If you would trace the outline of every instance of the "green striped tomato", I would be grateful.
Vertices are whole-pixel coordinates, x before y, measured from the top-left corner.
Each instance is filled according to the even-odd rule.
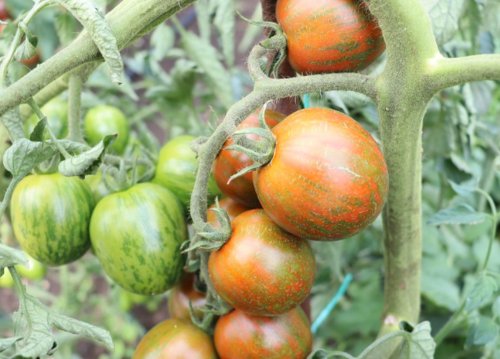
[[[276,139],[276,146],[273,160],[254,173],[254,184],[262,207],[273,221],[282,228],[298,237],[317,240],[332,240],[350,237],[363,229],[375,220],[382,210],[388,192],[388,173],[383,154],[370,134],[352,118],[334,110],[322,108],[310,108],[295,112],[272,129]]]
[[[88,227],[94,202],[90,189],[84,181],[77,177],[66,177],[58,173],[50,174],[28,175],[16,187],[13,193],[10,206],[12,223],[14,234],[24,251],[37,260],[45,264],[54,266],[69,263],[79,258],[86,252],[90,245]]]
[[[312,336],[309,326],[309,322],[301,307],[297,307],[277,317],[257,317],[251,316],[239,310],[235,310],[221,317],[216,323],[214,337],[216,349],[221,359],[258,359],[262,358],[271,359],[305,359],[312,349]]]
[[[308,295],[313,285],[315,273],[315,260],[310,246],[306,240],[294,236],[284,231],[271,221],[262,209],[253,209],[245,212],[236,217],[232,223],[232,233],[230,238],[219,250],[212,252],[209,258],[208,269],[210,278],[218,294],[225,300],[234,307],[252,315],[269,316],[281,314],[300,304]]]
[[[385,49],[382,33],[377,22],[369,12],[365,2],[358,0],[278,0],[276,6],[276,16],[278,21],[287,37],[288,57],[290,63],[297,72],[304,73],[312,73],[357,71],[366,67],[378,57]]]
[[[111,150],[119,154],[123,153],[127,145],[130,132],[130,127],[126,117],[125,116],[122,111],[115,107],[106,105],[101,105],[91,108],[86,115],[84,121],[84,134],[86,139],[90,145],[95,145],[107,135],[116,134],[118,135],[116,139],[110,147]]]
[[[105,272],[119,285],[130,292],[146,295],[152,295],[162,293],[169,289],[176,283],[180,276],[183,264],[183,260],[180,248],[182,243],[187,237],[187,230],[181,206],[176,197],[168,190],[156,184],[148,183],[140,183],[126,190],[108,195],[99,201],[92,215],[90,226],[90,233],[92,246]]]
[[[198,165],[196,154],[191,148],[191,144],[196,138],[188,135],[184,135],[173,138],[163,146],[160,152],[155,175],[153,182],[157,183],[172,191],[180,200],[185,207],[188,207],[196,176],[196,172]],[[209,196],[214,199],[220,192],[212,175],[209,180],[208,187]]]

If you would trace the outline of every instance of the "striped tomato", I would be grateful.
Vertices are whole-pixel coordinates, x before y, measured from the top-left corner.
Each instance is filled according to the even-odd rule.
[[[287,38],[288,54],[289,62],[296,71],[302,73],[342,72],[360,70],[366,67],[372,62],[384,51],[385,47],[381,31],[376,21],[368,11],[366,2],[358,0],[278,0],[276,7],[276,16]]]
[[[295,237],[279,228],[261,209],[253,209],[245,212],[236,217],[232,224],[232,234],[229,240],[218,250],[211,253],[208,265],[209,275],[218,294],[234,307],[252,315],[269,316],[281,314],[300,304],[308,295],[313,284],[315,272],[315,260],[310,246],[306,240]]]
[[[224,209],[227,213],[231,222],[240,214],[250,209],[235,201],[231,197],[227,197],[218,201],[219,205],[219,208]],[[215,204],[211,206],[207,212],[207,221],[213,225],[217,225],[217,217],[215,212],[211,209],[215,208]]]
[[[298,111],[289,116],[272,130],[276,138],[275,154],[271,162],[254,173],[254,182],[258,196],[263,208],[273,221],[286,231],[302,238],[321,240],[332,240],[345,238],[353,235],[366,227],[380,214],[385,201],[388,189],[388,176],[386,164],[382,153],[369,133],[353,119],[337,111],[319,108],[311,108]]]
[[[94,203],[90,189],[84,181],[77,177],[68,177],[55,173],[56,174],[31,175],[24,178],[15,188],[10,204],[12,224],[15,236],[23,249],[31,256],[41,262],[48,265],[62,265],[73,261],[81,257],[90,246],[88,227]]]
[[[170,317],[180,319],[191,320],[190,305],[191,305],[196,315],[201,314],[200,309],[202,307],[206,304],[206,295],[197,289],[195,283],[195,275],[191,273],[185,273],[182,278],[179,284],[177,285],[170,291],[168,301],[168,308]]]
[[[270,359],[305,359],[312,349],[312,336],[309,326],[309,320],[299,306],[279,316],[273,317],[257,317],[251,316],[239,310],[235,310],[221,317],[216,323],[214,337],[216,349],[221,359],[259,359],[263,358]]]
[[[254,189],[252,179],[252,173],[248,173],[235,179],[228,183],[229,178],[244,168],[252,164],[252,160],[246,155],[237,151],[230,151],[225,148],[234,143],[232,139],[228,139],[218,155],[214,164],[214,174],[217,184],[223,193],[238,202],[250,208],[255,208],[260,207],[257,196]],[[266,122],[271,128],[283,119],[286,115],[270,110],[266,110],[265,114]],[[247,118],[238,126],[238,130],[255,127],[259,127],[259,117],[258,113],[254,113]],[[248,135],[247,138],[255,138],[255,136]]]
[[[146,333],[139,343],[132,358],[133,359],[218,359],[210,336],[194,325],[189,322],[177,319],[168,319],[158,324]]]
[[[150,183],[140,183],[126,190],[108,195],[99,201],[92,215],[90,226],[90,235],[93,248],[105,272],[119,285],[130,292],[146,295],[150,295],[162,293],[169,289],[176,283],[180,276],[183,264],[180,247],[182,243],[187,237],[187,231],[181,206],[176,197],[168,190],[158,185]]]

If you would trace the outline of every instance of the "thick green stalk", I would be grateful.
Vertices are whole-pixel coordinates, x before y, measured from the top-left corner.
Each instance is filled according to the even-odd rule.
[[[68,109],[68,120],[69,124],[68,137],[70,140],[82,142],[83,138],[81,132],[81,125],[80,121],[81,117],[81,96],[83,83],[82,78],[78,75],[75,74],[70,76],[69,80]]]
[[[97,48],[85,30],[71,43],[65,48],[7,88],[0,91],[0,116],[9,109],[21,103],[25,103],[40,90],[61,76],[75,68],[86,63],[101,59]],[[195,0],[124,0],[113,9],[106,17],[112,31],[116,38],[118,46],[122,50],[146,31],[151,29],[153,25],[157,24],[193,2]]]
[[[421,206],[422,148],[421,136],[423,119],[428,102],[432,95],[425,87],[424,75],[428,70],[428,64],[440,56],[432,31],[430,20],[419,0],[371,0],[370,5],[372,12],[377,18],[382,29],[387,48],[387,65],[377,81],[378,95],[378,110],[380,117],[380,131],[383,149],[389,172],[389,193],[383,216],[385,235],[384,241],[385,273],[384,305],[381,335],[396,330],[399,322],[403,320],[416,323],[419,317],[420,305],[421,241],[422,232]],[[388,348],[387,357],[391,356],[391,348]]]

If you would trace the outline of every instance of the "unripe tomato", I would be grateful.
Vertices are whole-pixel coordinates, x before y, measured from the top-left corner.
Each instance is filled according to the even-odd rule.
[[[71,262],[81,257],[90,246],[89,233],[88,227],[94,203],[90,189],[84,181],[77,177],[67,177],[57,173],[49,174],[30,175],[21,180],[14,190],[10,204],[13,233],[24,251],[32,257],[45,264],[55,266]]]
[[[4,270],[3,274],[0,278],[0,288],[12,288],[14,285],[14,281],[10,272],[8,269],[9,268],[4,268]]]
[[[191,144],[196,137],[186,135],[173,138],[163,146],[160,152],[156,169],[155,177],[153,181],[171,190],[180,200],[185,207],[188,207],[195,180],[198,163],[195,152],[191,148]],[[208,183],[209,196],[214,199],[220,192],[212,175]]]
[[[182,278],[179,284],[172,289],[168,300],[168,309],[171,318],[191,320],[190,307],[190,302],[195,315],[201,313],[199,309],[206,304],[206,295],[195,288],[195,275],[190,273],[185,273]]]
[[[377,58],[385,49],[382,33],[377,22],[369,12],[365,2],[357,0],[278,0],[276,6],[276,17],[287,38],[288,58],[292,67],[299,73],[312,73],[358,71],[365,68]]]
[[[227,197],[218,201],[219,205],[219,208],[224,209],[227,213],[229,217],[230,221],[232,221],[240,214],[250,209],[250,208],[246,207],[235,201],[231,197]],[[207,222],[218,227],[218,223],[216,213],[212,209],[216,207],[215,203],[214,205],[210,206],[207,212]]]
[[[238,202],[250,208],[258,208],[260,205],[253,184],[251,172],[237,178],[228,183],[229,178],[241,170],[249,166],[254,162],[245,154],[241,152],[227,150],[226,148],[235,142],[230,138],[225,143],[214,163],[214,174],[217,184],[223,193]],[[259,113],[254,113],[240,123],[237,130],[241,130],[247,128],[259,127]],[[271,128],[283,119],[286,115],[270,110],[266,110],[265,115],[266,122]],[[248,138],[254,139],[257,136],[247,135]]]
[[[235,310],[221,317],[216,323],[214,337],[216,349],[221,359],[284,359],[306,359],[312,348],[312,336],[309,326],[309,320],[299,306],[279,316],[273,317],[259,317],[251,316],[239,310]]]
[[[208,264],[209,276],[218,294],[225,300],[234,307],[252,315],[270,316],[284,313],[301,303],[308,295],[313,285],[315,272],[315,260],[310,246],[306,240],[295,237],[284,231],[271,221],[262,209],[253,209],[245,212],[236,217],[232,224],[232,234],[229,240],[218,250],[211,253]]]
[[[42,113],[47,117],[47,124],[54,134],[56,138],[64,138],[68,132],[68,109],[67,102],[60,98],[54,98],[45,104],[41,109]],[[33,114],[24,122],[24,127],[26,135],[29,136],[39,121],[38,117]],[[43,135],[46,140],[50,138],[49,134],[47,132]]]
[[[118,108],[106,105],[101,105],[91,108],[86,115],[84,121],[84,134],[86,139],[90,145],[95,145],[107,135],[117,134],[118,135],[114,142],[110,147],[110,149],[119,154],[123,153],[127,144],[130,131],[130,126],[124,114]]]
[[[141,340],[138,345],[132,359],[217,359],[217,355],[210,336],[189,322],[177,319],[168,319],[158,324],[149,331],[146,334]]]
[[[107,187],[102,177],[102,173],[100,171],[93,175],[87,175],[84,180],[89,186],[92,192],[95,202],[96,203],[106,196],[110,194],[111,190]]]
[[[183,259],[180,248],[182,243],[187,237],[187,231],[181,206],[176,197],[168,190],[158,185],[150,183],[140,183],[126,190],[108,195],[98,202],[93,212],[90,224],[90,235],[93,249],[107,275],[123,288],[134,293],[146,295],[160,294],[171,288],[178,280],[182,271]]]
[[[382,210],[388,192],[388,176],[386,164],[382,153],[371,135],[353,119],[337,111],[321,108],[310,108],[295,112],[272,129],[276,139],[275,153],[272,161],[254,173],[254,185],[263,208],[272,220],[282,228],[298,237],[317,240],[332,240],[345,238],[354,235],[373,222]]]
[[[39,280],[45,277],[46,271],[46,267],[40,262],[35,259],[28,256],[28,264],[26,265],[20,264],[15,266],[16,269],[21,276],[30,280]]]

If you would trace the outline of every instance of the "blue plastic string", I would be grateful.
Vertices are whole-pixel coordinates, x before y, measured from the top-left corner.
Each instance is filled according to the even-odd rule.
[[[310,94],[304,94],[302,98],[302,100],[304,108],[309,108],[311,105],[311,99]]]
[[[345,277],[339,288],[333,297],[324,309],[320,313],[317,317],[312,324],[311,329],[312,333],[315,334],[319,328],[323,323],[329,316],[335,307],[345,294],[349,286],[353,279],[352,274],[348,273]]]

